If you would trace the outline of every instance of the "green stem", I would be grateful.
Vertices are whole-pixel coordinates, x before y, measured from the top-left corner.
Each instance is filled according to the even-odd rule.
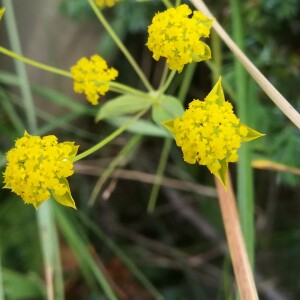
[[[90,197],[88,201],[88,205],[90,206],[94,205],[97,198],[102,188],[104,183],[105,183],[112,173],[117,167],[120,168],[126,164],[131,156],[135,154],[135,149],[141,139],[142,135],[138,134],[136,134],[131,138],[109,164],[107,168],[102,172],[101,177],[97,181],[92,192]]]
[[[190,87],[191,82],[197,65],[196,63],[191,63],[185,68],[184,75],[180,88],[178,95],[179,100],[183,103]]]
[[[212,60],[211,64],[213,64],[212,72],[213,82],[217,82],[218,79],[221,74],[222,64],[222,51],[220,39],[218,35],[215,31],[212,31],[211,34],[211,50],[213,54]]]
[[[98,150],[107,144],[124,131],[132,124],[137,120],[144,114],[145,114],[148,109],[148,106],[147,109],[142,110],[126,123],[122,126],[116,130],[111,134],[101,141],[94,146],[78,155],[74,158],[74,162],[78,161],[90,155]]]
[[[72,78],[72,76],[70,72],[57,68],[41,63],[31,59],[25,57],[20,54],[17,54],[16,51],[11,51],[3,47],[0,47],[0,53],[4,54],[13,58],[17,59],[17,60],[33,66],[43,70],[48,71],[53,73],[58,74],[63,76]]]
[[[40,69],[56,74],[60,75],[65,77],[72,78],[72,74],[68,71],[63,70],[58,68],[47,65],[36,61],[25,57],[16,53],[5,48],[0,46],[0,53],[4,54],[17,60],[33,66]],[[148,95],[136,89],[120,83],[116,82],[110,82],[111,91],[113,91],[124,94],[128,94],[128,93],[144,97]]]
[[[23,95],[24,107],[26,113],[27,121],[29,128],[28,128],[31,132],[35,132],[37,129],[37,122],[35,114],[35,107],[31,93],[27,75],[26,70],[24,64],[16,60],[15,63],[16,71],[20,79],[20,88]],[[6,21],[8,35],[9,41],[15,53],[21,55],[22,52],[19,37],[15,20],[14,11],[12,3],[10,0],[4,0],[3,4],[7,9],[5,21]]]
[[[131,87],[118,82],[109,82],[110,90],[111,91],[112,91],[123,94],[131,94],[145,98],[150,96],[146,93]]]
[[[173,7],[172,3],[168,0],[162,0],[163,4],[167,7],[165,8],[169,8]]]
[[[169,69],[167,65],[168,64],[165,64],[163,70],[162,76],[161,77],[159,86],[158,90],[161,90],[166,81],[167,76],[169,71]]]
[[[45,202],[40,208],[37,213],[37,221],[41,240],[41,244],[44,262],[44,267],[46,278],[48,300],[56,299],[60,300],[64,300],[64,294],[62,274],[60,261],[59,250],[56,228],[51,209],[50,202]],[[25,61],[18,58],[23,58],[13,10],[12,0],[3,0],[3,3],[7,9],[6,18],[8,34],[12,49],[15,53],[12,52],[0,46],[0,52],[18,59],[15,61],[17,74],[20,79],[20,88],[27,118],[28,128],[33,135],[37,132],[37,121],[35,107],[33,101],[29,83],[24,63]]]
[[[103,15],[100,9],[95,5],[94,0],[88,0],[89,3],[94,12],[104,27],[111,37],[115,42],[135,71],[145,86],[148,90],[149,91],[153,91],[153,89],[151,85],[138,65],[130,53],[120,39],[116,34],[112,28]]]
[[[172,143],[172,139],[168,138],[166,138],[164,142],[164,143],[157,171],[150,197],[147,209],[148,213],[153,213],[153,212],[155,208],[158,194],[162,180],[166,165]]]
[[[5,299],[4,292],[3,280],[2,261],[1,263],[2,259],[2,253],[1,244],[0,247],[0,300],[4,300]]]
[[[251,153],[250,146],[246,143],[240,150],[239,155],[237,185],[237,195],[239,207],[239,212],[242,230],[250,263],[253,268],[254,254],[254,229],[253,186],[253,176],[251,166]],[[237,107],[239,116],[242,122],[248,124],[249,106],[248,108],[247,101],[248,95],[247,88],[248,76],[242,65],[235,59],[235,74],[237,85],[236,87],[237,91]],[[242,16],[240,8],[240,0],[230,0],[233,16],[233,35],[236,43],[244,53],[245,48],[244,41],[244,36]]]
[[[173,70],[169,75],[163,86],[159,89],[159,95],[161,95],[167,90],[175,76],[177,72],[176,70]]]

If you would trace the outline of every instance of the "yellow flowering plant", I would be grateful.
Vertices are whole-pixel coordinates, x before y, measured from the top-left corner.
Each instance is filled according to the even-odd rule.
[[[229,162],[235,162],[239,159],[237,152],[243,142],[247,142],[262,136],[262,134],[241,123],[234,113],[232,105],[225,100],[220,78],[209,94],[201,101],[197,99],[189,103],[189,108],[185,111],[181,117],[176,117],[175,119],[164,122],[165,126],[174,136],[177,146],[181,147],[184,159],[187,163],[192,164],[198,163],[201,165],[206,165],[208,168],[222,183],[226,188],[226,178]]]
[[[182,71],[184,65],[194,62],[198,62],[212,58],[209,46],[200,40],[201,37],[209,38],[210,31],[213,21],[202,13],[198,11],[194,11],[192,17],[189,17],[192,12],[188,5],[184,4],[174,8],[170,8],[163,12],[157,13],[154,17],[151,24],[148,28],[149,37],[146,45],[148,46],[149,50],[153,52],[153,58],[158,61],[160,57],[165,57],[168,67],[172,70]]]
[[[138,134],[164,137],[165,143],[149,202],[149,212],[153,210],[171,146],[170,138],[174,138],[177,146],[181,148],[183,160],[189,164],[205,165],[217,179],[217,189],[228,188],[228,195],[233,192],[227,176],[229,163],[238,161],[240,148],[245,143],[264,135],[242,123],[234,112],[233,107],[225,98],[220,78],[209,93],[203,100],[195,99],[190,102],[186,111],[183,105],[191,82],[195,63],[212,59],[211,47],[202,40],[209,38],[211,29],[214,23],[214,18],[197,10],[192,11],[187,4],[170,7],[170,1],[163,1],[167,7],[164,11],[156,13],[148,27],[148,33],[146,45],[152,54],[154,60],[164,59],[165,63],[157,89],[151,82],[103,15],[102,8],[114,6],[119,0],[87,0],[90,6],[97,17],[114,41],[135,72],[143,87],[136,88],[117,81],[122,71],[109,66],[105,58],[98,54],[81,58],[67,71],[37,62],[0,46],[0,52],[21,61],[47,71],[69,78],[73,81],[73,89],[75,93],[84,94],[84,98],[93,106],[100,105],[88,111],[93,113],[96,122],[107,120],[118,128],[113,132],[77,155],[78,147],[76,142],[59,142],[55,135],[38,136],[39,130],[36,125],[36,116],[26,124],[31,135],[25,131],[24,136],[17,139],[13,148],[6,152],[6,167],[3,174],[4,188],[9,189],[22,198],[24,202],[38,208],[50,198],[63,205],[77,209],[71,193],[68,179],[74,172],[74,164],[98,151],[126,130]],[[108,283],[103,278],[101,283],[109,299],[117,299]],[[120,163],[122,157],[121,153],[109,166],[108,173],[113,171]],[[36,105],[24,105],[27,115],[32,115]],[[107,94],[110,91],[116,93],[110,100]],[[49,300],[54,291],[48,291]],[[183,71],[184,76],[175,78]],[[0,9],[0,18],[5,10]],[[173,95],[176,90],[180,90],[177,95]],[[124,78],[128,74],[122,74]],[[174,78],[178,79],[177,84]]]
[[[103,58],[98,55],[92,55],[90,60],[85,57],[81,58],[71,69],[71,73],[74,81],[74,91],[77,93],[85,93],[87,99],[92,105],[98,105],[100,96],[104,96],[109,89],[109,83],[111,80],[115,80],[118,75],[118,71],[116,69],[108,67],[106,62]]]
[[[74,173],[73,166],[73,161],[78,149],[73,142],[68,142],[58,143],[57,138],[53,135],[46,136],[42,137],[29,135],[25,130],[24,136],[16,140],[15,147],[8,151],[6,156],[7,160],[7,166],[4,175],[4,188],[10,189],[24,200],[25,203],[30,204],[37,208],[52,196],[58,203],[77,209],[71,194],[70,188],[66,178],[70,176]]]

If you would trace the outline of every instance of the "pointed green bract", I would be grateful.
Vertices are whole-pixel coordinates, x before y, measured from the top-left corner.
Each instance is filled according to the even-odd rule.
[[[214,99],[217,95],[217,104],[219,105],[223,105],[225,103],[225,99],[223,90],[221,82],[221,78],[220,76],[217,82],[213,88],[207,96],[206,98],[209,99],[212,97],[214,97]]]
[[[67,179],[63,178],[62,178],[61,177],[60,182],[66,188],[67,192],[63,195],[58,195],[53,191],[52,190],[52,195],[55,200],[62,205],[67,206],[72,208],[77,209],[76,206],[75,202],[71,194],[70,188]]]
[[[248,133],[246,137],[244,137],[244,141],[247,142],[263,136],[265,136],[265,134],[260,133],[251,128],[244,124],[241,124],[246,127],[248,131]]]
[[[162,122],[162,126],[163,125],[173,134],[175,134],[174,125],[174,120],[167,120],[169,121]]]
[[[1,20],[4,14],[5,10],[5,8],[0,8],[0,20]]]

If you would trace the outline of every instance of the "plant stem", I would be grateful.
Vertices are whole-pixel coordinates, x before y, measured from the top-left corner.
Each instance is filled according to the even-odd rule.
[[[76,156],[74,159],[74,162],[78,161],[90,155],[100,149],[107,144],[124,131],[133,123],[137,120],[144,114],[147,113],[145,112],[149,109],[147,106],[147,108],[141,111],[135,115],[135,116],[122,126],[116,130],[104,139],[89,149]]]
[[[155,209],[156,203],[157,198],[160,187],[165,169],[167,161],[171,147],[172,143],[172,139],[168,138],[164,139],[164,143],[157,171],[155,178],[154,184],[152,189],[147,209],[148,213],[153,213],[154,209]]]
[[[242,300],[258,300],[258,296],[253,276],[247,254],[243,238],[238,215],[233,191],[229,174],[227,174],[227,191],[220,181],[215,176],[215,180],[218,193],[221,212],[231,258],[236,280],[239,292]]]
[[[18,61],[15,61],[15,65],[16,71],[20,79],[20,88],[23,95],[24,107],[26,114],[27,120],[27,124],[31,132],[37,132],[37,122],[35,114],[35,106],[32,97],[26,71],[24,64]],[[13,48],[16,55],[21,55],[22,52],[17,28],[15,20],[14,11],[12,3],[10,0],[4,0],[3,3],[7,10],[5,19],[7,27],[8,38],[12,48]]]
[[[63,300],[64,298],[63,283],[57,235],[56,229],[50,202],[48,201],[41,206],[37,212],[37,221],[39,230],[44,263],[44,268],[47,287],[47,296],[48,300]],[[15,53],[14,53],[0,46],[0,52],[11,56],[17,59],[15,62],[18,76],[20,80],[20,88],[27,118],[27,124],[29,131],[34,135],[37,131],[37,121],[35,107],[33,101],[29,83],[25,67],[23,58],[16,24],[11,0],[3,0],[3,3],[7,9],[6,17],[8,34],[12,48]]]
[[[253,269],[254,257],[254,210],[253,187],[253,175],[251,165],[251,145],[245,143],[239,152],[239,159],[237,165],[238,169],[237,176],[237,195],[240,220],[243,234],[250,263]],[[247,105],[248,101],[248,94],[247,87],[248,77],[246,72],[242,65],[235,59],[235,77],[237,94],[236,99],[238,114],[242,122],[249,125],[249,120],[251,105]],[[233,35],[236,43],[244,53],[245,48],[244,41],[244,34],[241,10],[240,9],[240,0],[230,0],[233,18]]]
[[[2,259],[2,253],[1,244],[0,246],[0,300],[5,300],[4,292],[3,277]]]
[[[189,64],[188,64],[184,71],[184,76],[181,84],[180,89],[178,93],[178,98],[182,104],[184,101],[188,92],[197,64],[195,63],[191,63]]]
[[[110,83],[109,81],[110,91],[114,91],[123,94],[132,94],[137,96],[146,97],[151,97],[146,93],[131,87],[118,82],[115,82],[111,81]]]
[[[153,91],[153,89],[151,85],[138,65],[130,53],[120,39],[116,34],[113,29],[107,21],[103,15],[100,9],[95,5],[94,0],[88,0],[89,3],[91,7],[101,23],[122,52],[137,74],[149,92]]]
[[[282,112],[300,129],[300,115],[297,111],[279,92],[267,79],[238,47],[225,31],[219,23],[215,20],[213,24],[213,27],[228,47],[241,63],[252,77],[262,89]],[[211,18],[215,18],[202,0],[190,0],[199,11],[203,12],[207,16]]]
[[[167,7],[165,8],[169,8],[173,7],[172,3],[168,0],[162,0],[163,4]]]
[[[161,88],[160,86],[159,93],[159,95],[161,95],[167,90],[175,76],[177,72],[176,70],[173,70],[169,75],[164,84]]]
[[[0,53],[4,54],[13,58],[17,59],[17,60],[33,66],[46,71],[67,77],[68,77],[72,78],[71,73],[67,71],[57,68],[41,63],[31,59],[25,57],[15,51],[14,52],[7,49],[3,47],[0,47]]]
[[[65,77],[72,78],[72,74],[68,71],[44,64],[31,59],[25,57],[16,53],[5,48],[0,46],[0,53],[4,54],[13,58],[17,59],[17,60],[33,66],[40,69],[56,74],[60,75]],[[148,95],[145,93],[134,88],[128,86],[121,83],[111,81],[109,84],[111,88],[110,90],[113,91],[124,94],[129,93],[144,97]]]

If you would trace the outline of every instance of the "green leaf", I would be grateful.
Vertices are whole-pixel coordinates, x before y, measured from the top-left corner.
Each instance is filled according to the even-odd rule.
[[[162,123],[172,119],[182,116],[184,109],[181,103],[177,98],[170,96],[163,96],[160,103],[154,105],[152,111],[152,118],[160,127]]]
[[[102,120],[103,119],[107,119],[128,114],[132,114],[140,111],[144,109],[145,109],[151,105],[151,102],[146,98],[138,97],[134,95],[123,95],[118,97],[117,97],[103,104],[100,108],[96,117],[96,121]]]
[[[171,137],[171,136],[167,131],[151,122],[146,120],[142,120],[140,119],[130,125],[126,130],[133,133],[137,133],[148,136],[163,137]],[[117,127],[119,127],[123,125],[129,121],[131,119],[128,117],[118,117],[112,119],[106,120],[110,123]]]
[[[3,269],[3,283],[5,294],[7,298],[12,300],[31,299],[44,299],[45,295],[45,287],[40,279],[36,275],[32,274],[20,274],[11,270]]]

